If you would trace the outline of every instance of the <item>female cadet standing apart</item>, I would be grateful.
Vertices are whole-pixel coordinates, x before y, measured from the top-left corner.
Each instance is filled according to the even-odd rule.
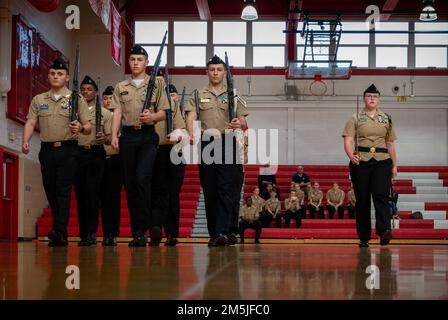
[[[244,130],[246,126],[245,117],[248,115],[245,102],[238,94],[236,106],[235,118],[229,119],[227,87],[222,83],[227,71],[224,61],[215,55],[207,64],[207,73],[209,80],[208,86],[198,91],[199,115],[196,114],[195,97],[190,98],[185,109],[187,116],[187,129],[190,135],[190,140],[193,140],[193,121],[197,119],[201,121],[202,140],[201,145],[201,162],[199,166],[199,171],[202,188],[204,193],[207,223],[208,230],[210,237],[209,246],[224,246],[228,244],[229,223],[235,201],[235,187],[238,183],[238,165],[236,158],[240,163],[237,151],[235,137],[232,131],[240,128]],[[222,153],[218,163],[214,161],[219,150],[214,149],[213,161],[207,161],[206,157],[210,156],[205,149],[210,150],[209,144],[214,143],[217,139],[215,146],[222,145]],[[231,145],[232,149],[228,150],[227,145]],[[230,133],[226,131],[230,128]],[[228,156],[233,153],[233,157]]]
[[[394,143],[396,137],[391,117],[379,109],[380,93],[373,84],[364,92],[364,99],[365,107],[363,111],[354,114],[347,122],[343,134],[345,151],[350,160],[350,173],[356,197],[356,223],[358,236],[360,240],[359,247],[368,247],[368,243],[371,237],[371,196],[375,207],[376,227],[376,232],[380,237],[380,245],[387,245],[392,237],[390,219],[390,211],[388,203],[388,196],[392,180],[397,176],[397,157]]]
[[[48,236],[49,240],[49,246],[67,246],[67,227],[69,219],[71,192],[76,169],[76,158],[78,149],[77,134],[81,132],[88,135],[92,129],[91,118],[86,101],[83,97],[79,96],[78,116],[80,122],[76,121],[70,122],[70,103],[71,91],[65,86],[69,79],[67,63],[57,58],[49,68],[48,79],[51,89],[34,97],[29,108],[23,135],[22,152],[26,154],[30,151],[29,143],[37,123],[39,121],[40,130],[41,148],[39,154],[44,189],[53,214],[53,226]]]
[[[153,173],[153,167],[159,142],[159,138],[154,127],[155,123],[165,120],[165,112],[168,108],[168,101],[166,96],[163,92],[163,87],[159,81],[155,82],[154,94],[151,98],[150,108],[142,112],[143,107],[146,97],[149,77],[145,72],[148,61],[148,55],[145,49],[139,45],[134,45],[128,60],[131,71],[131,78],[116,84],[112,100],[113,115],[111,144],[114,149],[120,149],[124,181],[131,221],[132,234],[134,239],[129,243],[129,247],[137,247],[146,246],[147,240],[146,233],[150,225],[151,215],[151,180]],[[118,136],[120,124],[122,124],[120,140]],[[158,239],[161,234],[150,234]]]

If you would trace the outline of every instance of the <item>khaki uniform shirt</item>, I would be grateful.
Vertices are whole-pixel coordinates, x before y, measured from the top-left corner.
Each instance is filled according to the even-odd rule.
[[[358,145],[364,147],[387,148],[386,142],[392,142],[397,139],[392,121],[390,116],[378,109],[372,118],[367,113],[365,109],[358,114]],[[344,137],[348,136],[356,139],[356,126],[357,118],[355,112],[346,124],[342,136]],[[361,161],[369,161],[372,157],[378,161],[389,159],[390,155],[387,153],[380,153],[360,152],[361,157]]]
[[[285,209],[287,210],[296,211],[300,209],[300,205],[298,197],[297,198],[296,200],[292,200],[290,197],[285,200]]]
[[[185,126],[185,121],[181,114],[180,110],[179,105],[178,103],[172,103],[173,112],[172,113],[173,126],[173,130],[178,129],[185,129],[186,125]],[[157,133],[159,136],[159,145],[164,145],[168,144],[166,124],[166,120],[164,121],[160,121],[155,125],[155,129]]]
[[[352,189],[347,193],[348,201],[352,204],[356,204],[356,199],[355,194],[353,189]]]
[[[96,144],[95,139],[96,141],[96,103],[94,98],[93,104],[92,102],[88,107],[89,112],[92,118],[91,123],[92,121],[92,129],[90,134],[86,135],[82,134],[78,136],[78,146],[91,146]],[[106,135],[110,135],[111,133],[112,113],[108,110],[102,106],[101,111],[102,118],[101,119],[101,131]]]
[[[252,206],[257,206],[259,208],[259,212],[263,210],[263,205],[264,207],[265,200],[259,196],[253,195],[251,197],[253,202]]]
[[[318,205],[321,200],[322,200],[323,196],[323,192],[320,190],[316,190],[313,188],[312,188],[309,194],[310,203],[314,205]]]
[[[336,190],[332,188],[332,189],[329,190],[326,195],[327,201],[329,201],[334,204],[337,204],[343,201],[345,197],[345,195],[344,191],[340,189]]]
[[[232,119],[229,120],[227,87],[225,85],[219,92],[215,93],[211,87],[206,87],[200,90],[199,91],[199,96],[200,104],[199,102],[200,113],[197,119],[201,121],[201,130],[202,132],[208,129],[215,129],[221,133],[224,133],[228,126],[228,124]],[[237,118],[248,115],[246,107],[246,102],[242,99],[241,95],[237,92],[236,106],[236,110],[235,114]],[[193,97],[186,103],[185,112],[196,112],[194,94]]]
[[[135,83],[130,79],[121,82],[116,85],[112,99],[111,109],[118,109],[122,111],[122,126],[136,126],[141,125],[139,118],[146,98],[146,93],[149,76],[145,75],[144,81],[137,87]],[[168,100],[161,81],[157,79],[149,109],[152,112],[157,112],[161,110],[165,110],[169,108]]]
[[[244,205],[244,206],[240,208],[240,216],[243,220],[251,222],[256,221],[259,217],[259,211],[257,207],[258,206],[253,205],[250,207],[249,207],[246,205]]]
[[[56,99],[53,95],[51,90],[35,96],[32,100],[28,112],[27,119],[37,120],[39,124],[41,141],[46,142],[53,142],[71,140],[76,140],[78,135],[71,132],[69,128],[70,120],[70,103],[71,91],[65,87],[60,98]],[[84,123],[92,120],[86,101],[81,95],[79,98],[78,113],[79,122]],[[81,136],[84,134],[78,134]]]
[[[280,201],[276,198],[272,199],[271,197],[270,199],[266,200],[265,204],[265,208],[270,210],[274,215],[281,211],[281,205]]]
[[[302,204],[302,200],[303,202],[305,197],[305,192],[300,189],[297,191],[298,190],[294,190],[296,193],[296,195],[299,200],[299,204]]]
[[[118,155],[120,150],[112,148],[112,146],[110,145],[106,145],[105,143],[104,148],[106,152],[106,156]],[[111,115],[110,119],[110,123],[106,123],[104,124],[105,128],[109,127],[109,131],[111,131],[111,127],[113,115],[113,110],[107,109],[106,109]]]

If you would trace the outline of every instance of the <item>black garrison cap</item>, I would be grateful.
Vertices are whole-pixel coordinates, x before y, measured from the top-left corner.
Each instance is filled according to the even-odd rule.
[[[98,87],[94,80],[90,77],[91,76],[86,75],[81,83],[81,85],[87,84],[92,85],[95,89],[95,91],[98,91]]]
[[[176,88],[173,84],[170,84],[169,87],[169,92],[172,93],[178,93],[177,89]]]
[[[114,87],[110,86],[107,86],[104,91],[103,94],[104,95],[112,95],[114,92]]]
[[[148,58],[148,54],[146,50],[140,45],[136,44],[138,45],[134,45],[130,53],[130,55],[143,55],[147,58]]]
[[[380,94],[380,93],[374,84],[373,84],[367,88],[364,92],[364,96],[367,93],[373,93]]]
[[[211,64],[223,64],[225,67],[225,62],[218,56],[215,54],[207,63],[207,67]]]
[[[69,70],[68,65],[62,58],[58,58],[53,61],[52,65],[49,66],[50,69],[54,69],[58,70],[62,69],[67,71],[68,72]]]

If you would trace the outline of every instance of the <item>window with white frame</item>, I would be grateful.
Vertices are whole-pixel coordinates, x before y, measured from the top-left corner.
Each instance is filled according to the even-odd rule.
[[[439,23],[441,22],[431,23],[426,22],[424,23],[415,23],[415,31],[417,32],[421,31],[428,32],[434,31],[439,32],[443,31],[447,33],[415,33],[415,67],[420,68],[426,68],[430,67],[441,68],[447,68],[448,65],[448,23]]]
[[[139,44],[143,46],[148,53],[149,65],[153,65],[159,51],[160,45],[163,39],[165,32],[168,31],[168,21],[135,21],[135,27],[134,40],[135,44]],[[167,62],[167,45],[170,40],[167,35],[167,40],[166,45],[163,51],[161,59],[161,65],[165,65]]]
[[[207,32],[207,22],[203,21],[174,21],[174,28],[173,32],[174,36],[173,43],[174,41],[174,67],[185,67],[189,66],[194,67],[201,67],[205,66],[206,62]]]
[[[284,32],[286,25],[284,21],[258,21],[252,23],[252,33],[253,55],[253,67],[285,67],[285,51],[286,37]]]
[[[226,51],[228,56],[230,66],[239,67],[246,67],[246,47],[247,23],[238,21],[215,21],[213,24],[213,53],[219,56],[224,61]]]

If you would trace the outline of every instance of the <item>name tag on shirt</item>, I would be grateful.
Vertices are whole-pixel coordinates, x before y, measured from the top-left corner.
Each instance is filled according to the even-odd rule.
[[[119,94],[123,96],[124,95],[128,95],[129,94],[128,91],[124,91]]]
[[[49,108],[49,106],[47,105],[40,105],[39,108],[39,110],[48,110]]]
[[[211,99],[209,98],[201,98],[200,101],[202,103],[207,103],[211,102]]]

